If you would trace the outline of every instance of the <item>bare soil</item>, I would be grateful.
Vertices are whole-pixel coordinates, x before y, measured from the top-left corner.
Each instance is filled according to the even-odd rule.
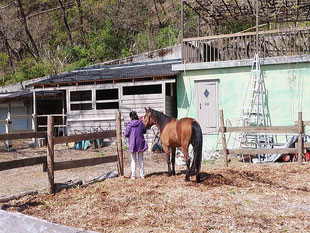
[[[145,164],[146,178],[133,180],[122,177],[110,179],[82,188],[78,187],[62,191],[54,195],[46,194],[47,178],[46,174],[42,172],[42,166],[37,166],[15,169],[1,172],[0,194],[5,195],[36,188],[41,190],[39,195],[25,197],[5,203],[0,204],[1,209],[20,212],[56,223],[101,232],[310,232],[310,164],[286,163],[260,164],[243,163],[232,158],[228,168],[224,168],[221,159],[214,162],[205,161],[202,166],[202,183],[196,184],[194,176],[190,182],[184,182],[184,166],[177,166],[177,176],[167,177],[167,167],[165,157],[159,154],[145,154]],[[116,170],[116,164],[112,163],[89,167],[55,172],[56,183],[78,178],[88,180],[112,170]],[[88,149],[84,151],[73,150],[63,146],[57,148],[55,155],[56,161],[116,154],[114,145],[99,149]],[[23,158],[45,154],[45,148],[18,150],[14,152],[1,152],[0,161]],[[125,150],[125,174],[128,175],[130,166],[128,152]]]

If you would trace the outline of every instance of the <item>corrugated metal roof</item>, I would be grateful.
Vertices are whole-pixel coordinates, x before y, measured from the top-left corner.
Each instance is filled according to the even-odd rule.
[[[127,64],[106,66],[107,65],[85,67],[81,69],[69,72],[51,76],[50,78],[37,82],[30,84],[33,86],[54,85],[53,84],[69,83],[88,82],[104,80],[116,80],[138,78],[147,78],[160,77],[175,76],[180,72],[176,71],[172,71],[172,65],[181,63],[179,59],[175,60],[162,62],[136,63],[131,63]]]
[[[9,100],[23,99],[32,98],[33,94],[33,91],[27,90],[28,89],[20,91],[15,92],[7,93],[0,94],[0,102],[5,102]],[[36,91],[36,96],[37,98],[44,97],[59,95],[62,92],[60,91]]]

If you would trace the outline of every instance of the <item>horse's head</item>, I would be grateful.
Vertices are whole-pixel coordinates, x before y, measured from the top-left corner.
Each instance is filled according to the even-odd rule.
[[[146,113],[145,114],[143,119],[143,123],[146,128],[149,129],[155,124],[155,119],[153,115],[152,114],[152,109],[150,108],[145,108]]]

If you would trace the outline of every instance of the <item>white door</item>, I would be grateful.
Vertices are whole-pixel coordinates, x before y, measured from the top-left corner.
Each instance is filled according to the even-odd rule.
[[[196,97],[197,115],[197,119],[200,124],[201,125],[203,134],[217,134],[218,132],[218,109],[217,86],[217,81],[199,81],[197,82],[196,83],[196,93],[197,99]]]

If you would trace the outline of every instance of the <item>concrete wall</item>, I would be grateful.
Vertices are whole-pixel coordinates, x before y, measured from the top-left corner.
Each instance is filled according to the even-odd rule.
[[[224,67],[213,68],[195,69],[188,64],[184,66],[178,66],[179,70],[184,70],[177,80],[177,99],[178,119],[187,116],[196,118],[195,80],[218,80],[218,89],[219,109],[224,109],[224,117],[230,121],[235,126],[240,116],[242,106],[250,74],[251,68],[250,63],[234,67],[235,66]],[[261,66],[265,79],[265,83],[268,94],[268,104],[270,112],[272,124],[274,126],[280,126],[293,125],[297,119],[299,111],[303,111],[303,120],[310,120],[310,58],[308,62],[276,64],[266,64]],[[221,144],[217,144],[221,141],[220,134],[215,133],[211,135],[204,135],[204,150],[217,149],[221,148]],[[231,138],[230,145],[233,141]]]

